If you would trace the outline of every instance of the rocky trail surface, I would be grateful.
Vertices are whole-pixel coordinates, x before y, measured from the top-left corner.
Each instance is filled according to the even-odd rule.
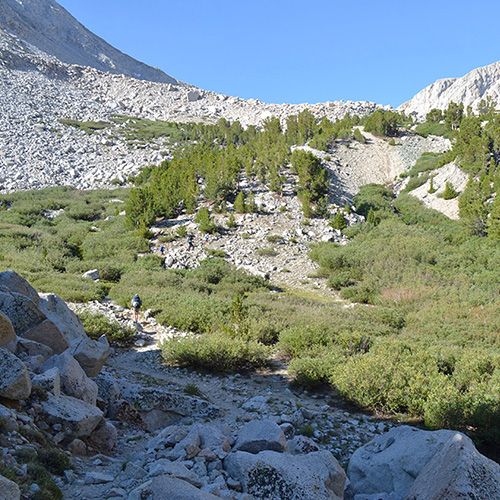
[[[163,339],[190,334],[159,325],[148,314],[140,319],[135,346],[130,349],[116,349],[108,361],[106,372],[112,375],[122,388],[130,384],[141,384],[150,388],[158,387],[174,394],[194,394],[220,410],[216,417],[204,420],[219,428],[227,429],[235,437],[246,423],[256,420],[276,422],[290,439],[295,435],[308,435],[312,440],[309,444],[320,443],[321,447],[330,450],[344,467],[355,450],[375,436],[384,432],[395,424],[390,420],[374,418],[350,411],[333,393],[312,394],[291,389],[285,366],[277,360],[273,368],[251,375],[218,375],[204,374],[162,365],[159,346]],[[117,423],[118,441],[112,456],[98,456],[82,457],[75,459],[75,470],[67,475],[68,480],[63,486],[65,498],[94,500],[105,499],[141,498],[125,495],[146,480],[156,477],[159,472],[152,466],[157,459],[151,449],[152,439],[159,431],[147,432],[136,426]],[[194,472],[187,476],[187,481],[223,498],[253,498],[239,495],[239,486],[228,480],[227,475],[215,466],[199,484]],[[86,308],[106,315],[125,325],[131,325],[131,312],[111,303],[90,303]],[[178,420],[177,424],[191,426],[200,421],[194,415]],[[199,463],[188,459],[180,462],[189,470],[200,471]],[[152,429],[161,422],[160,418],[148,421]],[[82,311],[81,304],[75,310]]]

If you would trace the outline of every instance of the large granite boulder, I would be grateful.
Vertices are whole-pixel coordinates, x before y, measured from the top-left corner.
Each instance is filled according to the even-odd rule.
[[[100,342],[87,338],[75,342],[70,351],[73,356],[79,363],[89,378],[97,376],[106,362],[110,354],[110,348],[108,343]]]
[[[136,402],[136,407],[147,426],[147,430],[151,432],[161,429],[178,422],[182,417],[189,416],[193,418],[203,419],[207,418],[211,419],[220,416],[221,412],[220,408],[204,400],[186,395],[173,393],[163,388],[157,388],[145,387],[128,383],[120,387],[123,398],[127,400]]]
[[[6,287],[9,291],[18,293],[28,297],[37,307],[39,303],[39,297],[37,291],[30,285],[28,281],[23,278],[18,274],[15,271],[9,270],[0,273],[0,286]]]
[[[20,489],[18,485],[14,482],[0,475],[0,500],[20,500]]]
[[[96,383],[98,387],[98,398],[104,401],[105,403],[110,404],[115,402],[121,400],[122,397],[120,388],[118,384],[114,375],[106,371],[102,371],[95,377],[92,378]]]
[[[98,428],[93,431],[89,438],[89,443],[97,450],[101,453],[106,454],[110,454],[115,448],[117,444],[118,438],[117,430],[115,426],[109,422],[103,422]]]
[[[283,430],[274,422],[270,420],[253,420],[244,425],[241,429],[238,435],[235,446],[235,450],[245,451],[252,453],[258,453],[265,450],[273,450],[279,452],[283,452],[288,451],[288,445]]]
[[[46,320],[25,331],[22,335],[23,338],[43,344],[51,348],[54,353],[59,354],[65,351],[69,346],[68,341],[56,325],[51,320]]]
[[[89,378],[79,364],[68,350],[59,355],[55,355],[48,359],[41,367],[41,371],[44,372],[55,367],[59,369],[61,384],[61,388],[64,394],[71,396],[91,404],[95,405],[97,400],[98,388],[96,383]]]
[[[195,424],[193,425],[173,425],[165,428],[148,442],[148,452],[153,452],[159,450],[166,450],[173,448],[171,456],[183,456],[187,454],[186,447],[190,448],[191,452],[195,446],[202,450],[210,450],[220,459],[225,458],[234,443],[234,439],[231,435],[230,429],[226,426],[222,426],[215,424]]]
[[[21,400],[30,396],[32,386],[30,376],[24,363],[6,349],[0,347],[0,396],[10,399],[17,400]]]
[[[154,478],[130,493],[128,500],[140,500],[143,498],[147,498],[151,500],[218,500],[221,498],[212,494],[201,490],[186,481],[173,477],[163,475]]]
[[[55,294],[51,293],[46,294],[42,293],[39,294],[40,300],[39,307],[46,317],[54,323],[66,338],[70,345],[71,345],[87,338],[84,328],[80,320],[76,315],[67,305],[62,299]]]
[[[14,354],[21,359],[32,356],[42,356],[46,360],[50,358],[54,353],[52,349],[48,346],[44,344],[38,342],[23,338],[18,338],[15,347]]]
[[[199,489],[202,486],[202,482],[198,476],[184,465],[178,462],[173,462],[167,459],[160,459],[155,461],[150,465],[149,470],[148,477],[155,477],[163,475],[174,477],[188,482]]]
[[[11,322],[9,318],[0,311],[0,347],[2,347],[14,340],[15,340],[16,336],[14,329]]]
[[[224,461],[224,468],[232,477],[241,483],[244,492],[253,495],[255,499],[268,500],[300,500],[304,499],[313,500],[339,500],[343,499],[346,476],[337,461],[329,451],[324,450],[303,455],[294,455],[272,451],[265,451],[255,454],[239,451],[229,454]]]
[[[0,290],[0,309],[10,320],[16,334],[20,335],[46,320],[46,316],[41,312],[33,301],[24,295],[15,292],[11,292],[3,287]]]
[[[424,468],[416,479],[405,500],[429,500],[433,499],[446,500],[464,500],[469,499],[496,500],[500,499],[500,465],[485,457],[478,452],[470,439],[460,433],[456,433],[433,457]]]
[[[457,433],[451,430],[425,431],[409,426],[394,427],[388,432],[375,438],[371,441],[354,452],[350,460],[347,471],[351,484],[345,498],[349,498],[362,494],[368,495],[373,494],[394,493],[404,498],[409,492],[415,480],[436,453],[440,451]]]
[[[103,413],[100,409],[95,406],[70,396],[60,395],[58,396],[49,396],[48,400],[42,403],[42,410],[46,421],[50,424],[59,423],[70,428],[75,433],[76,437],[89,437],[95,429],[104,422]]]
[[[46,391],[51,393],[55,396],[61,395],[61,387],[59,370],[56,366],[40,374],[33,377],[32,381],[33,385],[39,386]]]

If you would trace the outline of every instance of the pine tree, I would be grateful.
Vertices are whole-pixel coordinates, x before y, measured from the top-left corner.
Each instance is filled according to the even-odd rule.
[[[327,196],[324,196],[318,200],[314,213],[315,216],[318,217],[328,218],[329,216],[329,212],[328,207],[329,201]]]
[[[228,220],[227,225],[228,228],[232,228],[236,227],[235,216],[234,218],[234,213],[231,213]]]
[[[199,231],[209,233],[213,233],[217,231],[216,225],[215,224],[210,216],[208,208],[202,206],[199,210],[196,216],[195,220],[198,224]]]
[[[331,226],[335,229],[342,230],[346,228],[347,226],[347,221],[342,211],[338,210],[334,217],[332,219],[330,223]]]
[[[435,189],[433,181],[434,177],[435,176],[431,176],[430,179],[430,186],[428,192],[430,194],[432,194],[436,192],[437,190]]]
[[[450,181],[446,182],[445,189],[443,195],[443,199],[448,200],[456,198],[458,195],[458,193],[454,188]]]
[[[258,207],[256,204],[255,200],[255,196],[253,192],[249,191],[247,198],[246,204],[247,212],[252,213],[258,212]]]
[[[234,210],[238,213],[246,213],[247,209],[246,202],[245,204],[244,192],[240,191],[237,196],[234,203]]]
[[[311,197],[309,192],[307,191],[303,191],[302,194],[302,207],[303,215],[307,218],[311,218],[313,215],[313,211],[311,205]]]
[[[488,196],[483,191],[480,183],[471,178],[468,183],[465,189],[458,199],[459,211],[459,215],[462,222],[466,226],[475,234],[479,236],[484,236],[486,233],[488,214],[488,210],[485,204]]]

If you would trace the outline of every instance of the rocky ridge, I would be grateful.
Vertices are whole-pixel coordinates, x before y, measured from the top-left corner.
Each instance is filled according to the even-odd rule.
[[[65,63],[91,67],[111,73],[123,74],[138,79],[178,84],[183,85],[177,80],[167,75],[162,71],[140,62],[121,52],[91,32],[82,25],[61,6],[53,0],[4,0],[0,6],[0,26],[11,34],[15,35],[20,38],[33,54],[39,51],[52,55],[60,61]]]
[[[425,119],[425,115],[434,108],[443,110],[447,108],[450,102],[462,103],[466,109],[470,105],[474,111],[482,100],[491,97],[493,101],[498,102],[500,97],[500,62],[496,62],[490,65],[475,69],[468,73],[463,77],[442,79],[438,80],[422,90],[410,100],[402,104],[398,107],[398,111],[403,111],[409,115],[413,115],[419,119]]]

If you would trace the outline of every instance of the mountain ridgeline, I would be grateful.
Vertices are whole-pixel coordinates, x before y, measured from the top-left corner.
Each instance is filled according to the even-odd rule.
[[[16,36],[21,40],[31,46],[31,50],[37,49],[54,57],[59,61],[68,64],[91,67],[104,72],[120,74],[142,80],[183,85],[177,80],[169,76],[162,71],[142,63],[119,51],[87,29],[54,0],[3,0],[0,6],[0,28],[5,31]]]

